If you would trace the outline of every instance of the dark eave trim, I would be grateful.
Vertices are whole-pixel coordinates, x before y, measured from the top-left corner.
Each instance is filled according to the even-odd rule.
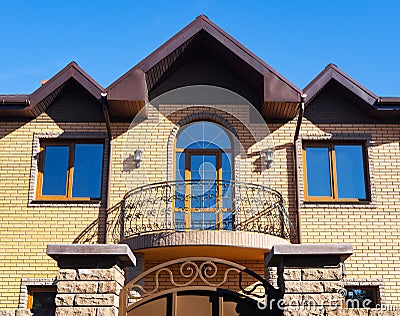
[[[16,94],[12,95],[0,95],[0,108],[1,106],[24,105],[29,105],[29,95],[25,94]]]
[[[373,105],[379,97],[358,82],[349,76],[341,70],[334,64],[328,64],[324,70],[307,85],[304,89],[304,93],[307,94],[307,101],[306,105],[310,103],[328,83],[332,79],[336,81],[351,91],[360,98],[370,105]]]
[[[122,94],[118,91],[120,86],[123,91],[126,82],[137,75],[134,73],[140,70],[146,73],[170,54],[202,30],[206,32],[229,50],[259,73],[264,77],[264,102],[300,102],[300,97],[302,91],[267,64],[236,40],[212,22],[206,16],[201,15],[148,56],[106,88],[109,100],[119,100],[119,98],[126,100],[129,98],[121,98]],[[138,81],[137,86],[143,86]]]
[[[0,116],[25,117],[33,117],[37,116],[47,108],[58,94],[67,81],[72,78],[77,81],[80,85],[90,93],[95,99],[100,100],[102,94],[104,90],[97,82],[78,66],[76,62],[71,62],[49,80],[30,95],[4,95],[0,96],[0,100],[4,99],[4,104],[8,103],[15,105],[12,107],[7,105],[1,106],[0,102]]]

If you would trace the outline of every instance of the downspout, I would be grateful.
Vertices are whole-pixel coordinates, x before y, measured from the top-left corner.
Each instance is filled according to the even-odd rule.
[[[293,148],[294,154],[294,159],[295,181],[295,188],[296,186],[295,194],[297,210],[297,229],[298,243],[300,244],[302,243],[301,226],[301,208],[299,195],[298,164],[298,159],[296,142],[297,142],[299,135],[305,107],[305,103],[307,95],[302,93],[300,103],[298,109],[298,115],[295,133],[294,136]]]
[[[112,157],[112,134],[110,118],[108,108],[107,100],[106,99],[107,95],[106,91],[105,93],[101,93],[101,99],[100,99],[105,119],[106,123],[108,138],[109,138],[108,151],[108,165],[107,176],[106,199],[106,203],[105,226],[105,230],[104,243],[108,243],[107,236],[107,212],[110,208],[110,199],[109,197],[111,185]]]
[[[112,135],[110,118],[108,108],[107,101],[106,96],[107,98],[107,93],[105,92],[106,93],[101,93],[101,97],[100,100],[102,107],[103,113],[106,121],[106,125],[108,134],[110,140],[112,139]]]

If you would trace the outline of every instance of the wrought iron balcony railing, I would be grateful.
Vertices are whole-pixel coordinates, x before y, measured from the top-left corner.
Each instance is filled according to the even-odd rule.
[[[124,239],[138,235],[160,231],[215,230],[225,230],[259,232],[291,240],[294,240],[294,230],[286,212],[281,194],[274,190],[261,185],[231,181],[197,180],[173,181],[156,183],[133,189],[126,194],[120,203],[108,210],[107,214],[106,233],[109,241],[117,243]],[[91,243],[98,232],[95,222],[74,241],[78,243]]]

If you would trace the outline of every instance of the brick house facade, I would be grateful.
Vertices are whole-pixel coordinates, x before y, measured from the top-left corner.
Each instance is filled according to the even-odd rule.
[[[127,243],[133,253],[143,257],[143,272],[170,259],[194,256],[216,257],[233,261],[264,275],[264,258],[276,244],[311,244],[352,243],[355,252],[345,263],[345,287],[350,288],[372,288],[376,296],[376,304],[400,304],[400,277],[398,273],[400,258],[400,210],[399,206],[400,186],[400,99],[376,96],[334,65],[329,65],[303,90],[297,88],[205,17],[200,16],[165,44],[107,88],[101,87],[73,61],[31,95],[0,95],[0,149],[0,308],[16,309],[29,307],[30,288],[55,285],[57,265],[46,253],[47,244],[98,243]],[[177,179],[179,168],[177,140],[187,127],[198,122],[209,122],[222,128],[232,141],[229,152],[231,159],[227,182],[235,184],[226,188],[241,206],[255,211],[233,213],[234,206],[221,204],[228,217],[216,218],[213,230],[204,223],[205,212],[199,224],[194,224],[194,216],[179,210],[176,190],[172,195],[172,205],[161,213],[130,213],[144,217],[142,226],[130,218],[120,223],[120,212],[135,212],[126,205],[138,202],[124,195],[132,189],[149,186],[147,197],[134,191],[132,197],[144,203],[166,191],[165,181],[171,183]],[[44,194],[44,147],[63,141],[73,144],[100,142],[102,149],[99,198],[74,198],[70,167],[67,179],[67,194],[61,198]],[[362,147],[364,195],[360,198],[340,198],[339,147],[351,145]],[[330,196],[311,194],[311,174],[308,170],[307,146],[327,149],[329,153]],[[206,156],[204,147],[198,152],[187,150],[183,170],[184,182],[196,154]],[[257,196],[265,197],[271,198],[271,215],[267,215]],[[236,199],[244,193],[254,192],[250,199]],[[216,174],[223,183],[224,166]],[[136,149],[142,151],[139,162],[135,156]],[[272,153],[273,162],[266,156]]]

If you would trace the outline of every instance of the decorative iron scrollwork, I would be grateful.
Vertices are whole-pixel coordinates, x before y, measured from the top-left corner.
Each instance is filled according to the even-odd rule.
[[[293,241],[295,237],[293,226],[289,219],[281,194],[275,190],[256,184],[228,181],[202,180],[190,180],[188,181],[172,181],[156,183],[137,188],[126,193],[122,201],[107,211],[106,230],[107,239],[112,242],[118,243],[123,239],[143,234],[161,231],[208,230],[237,230],[263,233],[287,239]],[[90,225],[74,242],[79,243],[98,243],[98,220]],[[196,213],[198,218],[190,218],[189,225],[184,215]]]
[[[144,298],[165,291],[183,290],[183,288],[200,287],[204,286],[212,288],[227,288],[232,287],[232,284],[236,284],[242,295],[257,298],[265,298],[271,291],[275,293],[276,291],[268,282],[258,275],[241,265],[221,259],[202,257],[191,257],[173,260],[159,265],[146,271],[128,283],[124,288],[124,295],[127,295],[127,299],[136,300]],[[246,275],[246,280],[243,276]]]

